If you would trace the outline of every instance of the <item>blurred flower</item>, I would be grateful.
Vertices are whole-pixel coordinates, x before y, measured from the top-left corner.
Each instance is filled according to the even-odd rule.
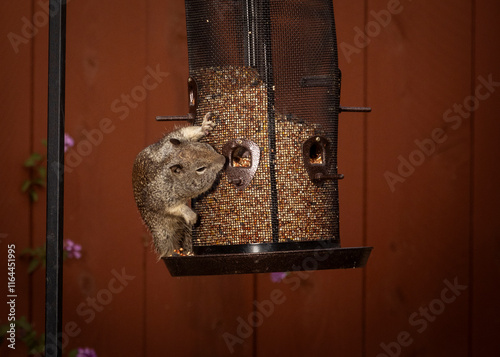
[[[71,240],[70,239],[66,239],[65,241],[64,239],[64,249],[67,253],[68,258],[73,258],[78,259],[82,257],[81,252],[82,248],[81,245],[75,243]]]
[[[78,348],[78,352],[76,356],[77,357],[97,357],[97,355],[94,349],[92,349],[87,347],[85,348]]]
[[[270,274],[271,280],[272,282],[277,283],[281,282],[281,281],[287,277],[289,273],[287,272],[275,272]]]
[[[65,152],[70,148],[74,146],[74,140],[69,134],[65,133],[64,140],[64,152]]]

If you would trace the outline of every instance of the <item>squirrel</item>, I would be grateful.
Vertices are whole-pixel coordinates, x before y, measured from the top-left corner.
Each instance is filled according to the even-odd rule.
[[[159,258],[170,256],[181,250],[189,255],[192,251],[191,227],[197,222],[197,214],[186,204],[187,200],[197,197],[211,188],[226,162],[226,158],[215,151],[213,147],[206,143],[197,142],[215,128],[215,122],[210,120],[212,115],[209,111],[204,117],[201,126],[187,126],[174,131],[166,135],[157,142],[147,147],[138,154],[133,165],[132,178],[134,197],[141,217],[152,235],[154,248]]]

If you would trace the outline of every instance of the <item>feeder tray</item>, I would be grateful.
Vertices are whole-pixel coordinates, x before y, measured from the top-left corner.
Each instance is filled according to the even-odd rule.
[[[175,277],[180,276],[191,276],[237,274],[297,271],[358,268],[365,266],[371,251],[372,247],[362,247],[360,248],[331,248],[303,249],[291,251],[285,251],[273,250],[265,252],[254,252],[231,254],[207,254],[190,256],[168,257],[163,259],[171,275]]]
[[[338,64],[333,6],[331,0],[289,1],[273,0],[185,0],[186,10],[189,64],[188,93],[189,115],[157,118],[157,120],[188,120],[199,126],[205,114],[211,112],[217,125],[210,135],[203,139],[227,158],[227,166],[211,190],[192,201],[192,206],[199,216],[199,223],[193,227],[193,255],[165,257],[164,261],[173,276],[278,272],[283,271],[356,268],[366,265],[372,247],[341,248],[339,230],[338,180],[344,177],[337,172],[337,150],[338,116],[341,112],[367,112],[370,108],[340,106],[341,75]]]

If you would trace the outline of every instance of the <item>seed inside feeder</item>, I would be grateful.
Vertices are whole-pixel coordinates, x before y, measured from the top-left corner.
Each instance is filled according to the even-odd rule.
[[[251,159],[251,155],[250,151],[243,147],[238,147],[233,150],[232,155],[232,166],[235,167],[245,167],[243,168],[251,167],[252,162]]]
[[[319,143],[314,143],[310,148],[310,156],[309,156],[311,165],[312,164],[323,164],[323,156],[324,151],[322,145]]]

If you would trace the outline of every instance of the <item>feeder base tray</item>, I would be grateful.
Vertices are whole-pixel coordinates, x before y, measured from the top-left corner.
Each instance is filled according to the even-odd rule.
[[[174,256],[162,258],[172,276],[192,276],[238,274],[263,273],[295,271],[316,270],[357,268],[365,266],[373,247],[356,247],[354,248],[330,248],[303,250],[298,250],[237,254],[207,254],[187,256]]]

